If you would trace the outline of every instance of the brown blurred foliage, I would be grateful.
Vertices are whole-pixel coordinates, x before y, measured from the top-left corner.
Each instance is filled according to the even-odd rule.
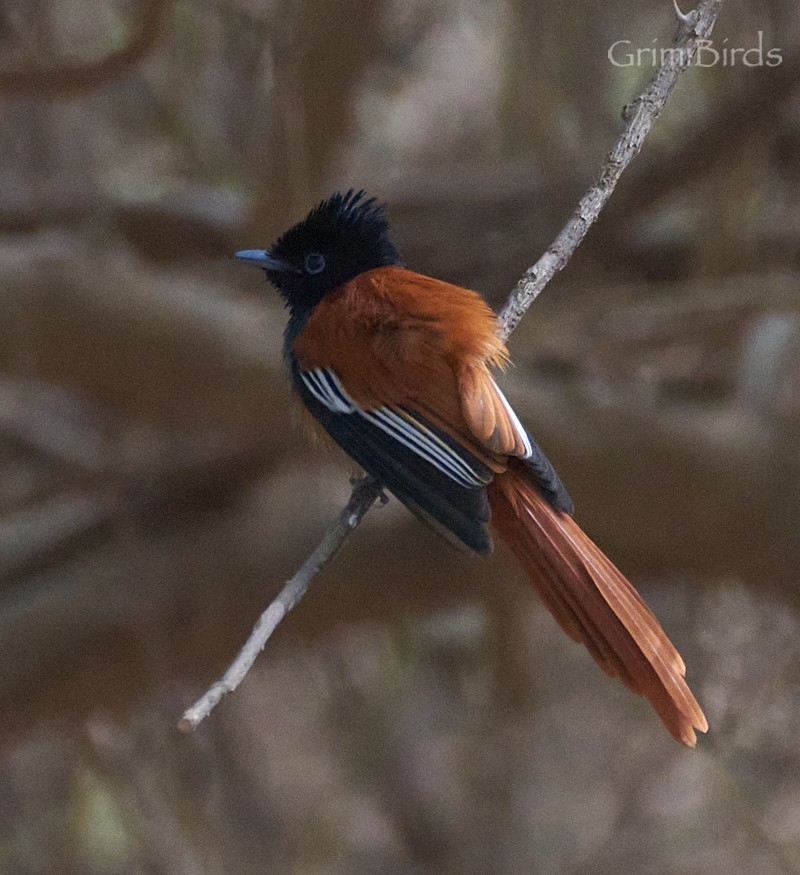
[[[310,549],[348,495],[347,469],[305,437],[281,373],[282,308],[257,275],[230,262],[234,249],[262,245],[335,187],[362,186],[387,200],[400,247],[412,267],[483,291],[496,306],[556,233],[619,130],[619,111],[651,75],[649,66],[615,67],[606,55],[612,42],[668,46],[675,23],[669,3],[421,2],[279,0],[1,0],[0,10],[0,290],[6,316],[0,327],[0,871],[12,873],[548,873],[800,871],[798,632],[800,355],[800,31],[793,1],[728,2],[714,36],[718,46],[780,48],[781,65],[718,65],[688,70],[650,140],[564,275],[554,282],[513,336],[508,392],[573,492],[581,522],[642,589],[683,653],[712,728],[695,753],[678,749],[645,706],[601,675],[584,652],[559,635],[505,555],[478,562],[455,553],[393,503],[374,513],[279,631],[246,684],[192,737],[174,731],[180,712],[230,660],[263,606]]]

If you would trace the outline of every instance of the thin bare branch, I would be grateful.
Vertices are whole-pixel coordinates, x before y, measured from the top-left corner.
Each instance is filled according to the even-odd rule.
[[[596,180],[546,252],[521,278],[499,315],[499,331],[504,338],[508,337],[529,307],[556,273],[565,266],[608,200],[624,170],[639,151],[655,120],[663,108],[678,78],[694,58],[700,40],[708,39],[724,0],[702,0],[695,11],[681,15],[673,47],[679,51],[666,52],[664,61],[642,94],[622,112],[627,124],[600,168]],[[373,478],[365,478],[356,485],[347,505],[310,557],[260,617],[252,633],[223,677],[212,685],[184,714],[178,725],[183,732],[195,729],[224,697],[241,683],[269,638],[288,611],[298,603],[319,571],[329,562],[381,493]]]
[[[694,11],[680,15],[678,29],[671,51],[664,52],[664,60],[641,95],[623,110],[626,126],[602,164],[595,181],[583,197],[565,225],[539,260],[524,273],[499,315],[501,337],[507,338],[530,306],[553,277],[567,264],[591,225],[595,222],[611,195],[622,173],[641,149],[645,138],[667,101],[678,79],[694,58],[700,41],[709,37],[724,0],[703,0]]]
[[[274,631],[285,616],[302,598],[314,578],[330,561],[376,500],[382,495],[380,485],[372,477],[366,477],[356,482],[347,505],[341,512],[335,524],[328,530],[319,544],[300,569],[286,584],[279,594],[261,615],[249,637],[233,662],[221,679],[214,683],[195,704],[186,711],[178,725],[181,731],[191,731],[209,714],[224,696],[236,689],[249,671],[257,657]]]

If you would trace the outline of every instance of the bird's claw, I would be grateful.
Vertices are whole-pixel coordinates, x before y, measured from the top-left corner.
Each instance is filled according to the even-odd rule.
[[[354,490],[360,487],[376,489],[378,499],[382,505],[388,504],[389,499],[377,480],[372,475],[366,474],[362,476],[352,476],[349,481]]]

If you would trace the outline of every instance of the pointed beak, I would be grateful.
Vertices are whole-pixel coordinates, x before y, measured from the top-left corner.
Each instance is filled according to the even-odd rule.
[[[301,271],[285,260],[272,256],[268,250],[243,250],[235,253],[235,257],[262,269],[277,272],[284,272],[301,273]]]

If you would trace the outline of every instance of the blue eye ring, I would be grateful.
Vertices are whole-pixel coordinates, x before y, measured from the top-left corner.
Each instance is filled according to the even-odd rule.
[[[315,275],[321,273],[324,269],[325,271],[326,263],[325,257],[320,253],[316,252],[311,252],[306,255],[304,261],[304,267],[306,272],[311,275]]]

